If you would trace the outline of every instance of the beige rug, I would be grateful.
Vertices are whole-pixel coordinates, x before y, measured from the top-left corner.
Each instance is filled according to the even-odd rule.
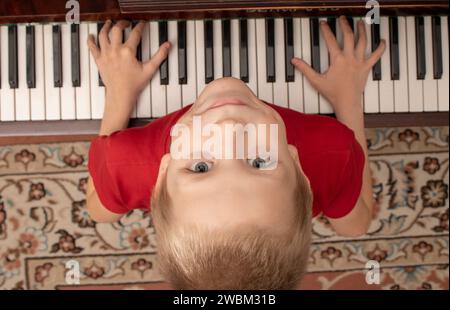
[[[155,268],[157,246],[149,212],[134,211],[117,224],[94,224],[85,211],[85,196],[89,142],[0,146],[0,289],[111,289],[168,288]],[[305,289],[449,289],[448,257],[449,229],[448,193],[449,173],[448,153],[449,135],[448,127],[419,127],[415,128],[391,128],[367,129],[370,151],[370,163],[374,179],[374,189],[378,203],[377,216],[367,235],[356,239],[337,237],[323,218],[315,219],[313,227],[314,241],[311,250],[308,274],[299,287]],[[66,283],[66,264],[67,260],[77,260],[81,273],[79,286]],[[367,284],[366,279],[366,264],[368,260],[380,262],[380,284]]]

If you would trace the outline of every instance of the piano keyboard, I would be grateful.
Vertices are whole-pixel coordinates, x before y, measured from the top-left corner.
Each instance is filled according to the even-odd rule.
[[[145,61],[155,52],[161,43],[168,39],[173,44],[169,57],[143,91],[132,114],[132,118],[155,118],[163,116],[193,102],[206,84],[215,79],[227,76],[232,76],[243,80],[260,99],[305,113],[324,114],[334,113],[331,105],[310,86],[306,79],[289,62],[294,55],[302,58],[320,72],[328,69],[328,53],[319,29],[320,18],[259,18],[254,19],[163,21],[151,21],[146,24],[137,57]],[[103,24],[84,22],[78,25],[70,25],[65,23],[0,25],[0,122],[20,121],[73,120],[101,119],[105,100],[105,88],[99,76],[95,63],[89,53],[86,42],[89,34],[96,35]],[[449,40],[447,16],[395,17],[382,17],[380,25],[367,25],[368,42],[367,53],[371,52],[379,43],[380,38],[386,39],[387,49],[379,63],[372,69],[363,98],[365,113],[434,112],[449,111]],[[335,18],[326,18],[340,42],[343,36]],[[359,18],[349,18],[354,27]]]

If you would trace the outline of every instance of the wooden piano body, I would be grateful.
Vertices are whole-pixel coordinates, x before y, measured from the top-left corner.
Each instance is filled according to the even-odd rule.
[[[341,1],[337,0],[321,1],[303,1],[287,0],[281,1],[259,0],[255,1],[241,0],[172,0],[168,1],[144,0],[79,0],[81,22],[99,22],[109,19],[145,20],[149,21],[164,20],[194,20],[240,18],[256,19],[271,18],[319,18],[342,15],[351,16],[364,16],[368,11],[365,1]],[[40,120],[16,120],[2,121],[0,116],[0,137],[37,136],[70,135],[94,135],[99,128],[100,120],[87,117],[80,119],[49,120],[44,117]],[[29,23],[44,24],[60,23],[64,22],[68,11],[65,0],[28,0],[24,1],[10,0],[1,0],[0,5],[0,27],[15,24]],[[441,103],[438,109],[436,103],[434,108],[417,111],[393,111],[389,112],[373,111],[365,114],[365,127],[410,126],[435,126],[448,125],[448,103]],[[380,0],[381,16],[441,16],[447,22],[449,2],[442,0],[419,1],[415,0]],[[448,78],[448,26],[447,28],[446,49],[444,45],[444,71]],[[130,126],[142,125],[150,121],[153,117],[131,119]],[[3,74],[0,78],[3,82],[0,92],[5,89],[8,77]],[[8,43],[6,37],[0,37],[0,46]],[[426,88],[421,93],[427,98]],[[448,97],[448,79],[446,88]],[[404,100],[408,100],[407,92]],[[5,103],[0,101],[0,106]]]

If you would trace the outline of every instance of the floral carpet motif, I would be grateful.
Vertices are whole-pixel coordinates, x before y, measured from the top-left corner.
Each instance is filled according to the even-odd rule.
[[[89,142],[0,146],[0,289],[143,289],[170,288],[157,271],[157,245],[149,211],[132,211],[116,224],[97,224],[92,221],[85,209],[85,199]],[[376,202],[376,216],[367,234],[357,238],[344,238],[336,235],[322,216],[313,221],[313,236],[308,273],[298,288],[305,289],[449,289],[449,217],[448,186],[449,182],[448,127],[366,128]],[[66,263],[74,259],[79,263],[81,275],[79,284],[66,283]],[[380,265],[379,284],[366,281],[369,260]]]

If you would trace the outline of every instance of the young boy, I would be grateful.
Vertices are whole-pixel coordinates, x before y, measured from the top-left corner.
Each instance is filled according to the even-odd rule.
[[[92,142],[89,157],[90,177],[87,196],[87,207],[93,219],[100,222],[115,222],[131,209],[151,209],[158,242],[159,266],[164,277],[176,289],[291,289],[296,287],[307,266],[311,231],[311,217],[323,212],[337,233],[346,236],[357,236],[365,233],[370,223],[373,203],[370,172],[368,167],[361,98],[370,69],[378,60],[384,51],[385,41],[370,55],[365,55],[366,45],[365,26],[361,21],[358,25],[359,39],[355,45],[354,35],[344,16],[339,21],[343,34],[343,48],[341,49],[327,24],[322,22],[321,27],[330,55],[331,64],[327,73],[319,74],[297,57],[291,62],[333,106],[337,119],[324,116],[303,114],[259,100],[243,82],[234,78],[222,78],[208,84],[193,104],[140,128],[126,129],[133,106],[142,90],[167,56],[170,45],[166,41],[149,61],[140,64],[134,56],[143,28],[142,22],[131,32],[128,41],[122,44],[122,30],[129,24],[123,20],[113,26],[109,20],[99,34],[100,49],[90,37],[88,44],[107,89],[105,109],[99,136]],[[203,156],[198,159],[175,159],[169,152],[173,138],[169,135],[174,124],[183,124],[192,130],[194,116],[202,116],[202,124],[216,124],[223,130],[227,124],[278,124],[276,147],[278,151],[275,169],[263,169],[273,159],[256,157],[241,159],[225,159]]]

